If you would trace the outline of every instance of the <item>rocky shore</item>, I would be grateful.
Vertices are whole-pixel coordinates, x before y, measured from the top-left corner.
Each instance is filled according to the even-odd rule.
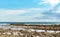
[[[2,28],[4,27],[3,25],[0,29],[0,37],[60,37],[60,30],[46,30],[34,29],[25,28],[26,26],[23,27],[19,26],[4,26],[7,27],[7,28]],[[8,27],[9,27],[10,28],[8,28]],[[58,27],[57,26],[57,28],[58,28]],[[15,29],[14,30],[14,28],[15,28]],[[22,28],[22,29],[21,30],[21,28]]]

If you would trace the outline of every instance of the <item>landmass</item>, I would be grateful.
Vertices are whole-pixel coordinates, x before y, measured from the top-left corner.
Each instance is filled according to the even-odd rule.
[[[4,27],[8,27],[10,28],[5,28],[1,27],[0,30],[0,37],[60,37],[60,25],[32,25],[20,24],[11,24],[7,26]]]

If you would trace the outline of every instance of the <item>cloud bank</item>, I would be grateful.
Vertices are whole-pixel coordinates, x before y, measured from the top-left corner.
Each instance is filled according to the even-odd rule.
[[[39,1],[36,0],[34,0],[34,3],[37,1],[37,2],[36,4],[41,7],[36,7],[28,8],[14,9],[5,9],[7,8],[0,9],[0,22],[60,22],[60,4],[59,0],[38,0]]]

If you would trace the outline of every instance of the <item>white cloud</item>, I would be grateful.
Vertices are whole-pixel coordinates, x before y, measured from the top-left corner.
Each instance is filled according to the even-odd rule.
[[[53,11],[53,13],[58,13],[59,15],[60,11],[60,10],[58,11]]]
[[[43,1],[45,2],[41,2],[37,3],[40,5],[41,4],[47,4],[49,2]]]
[[[31,20],[32,21],[31,19],[32,19],[31,17],[33,17],[36,14],[36,11],[38,13],[38,11],[40,11],[45,9],[41,9],[41,8],[27,8],[27,9],[19,9],[19,10],[0,9],[0,21],[3,21],[4,22],[4,21],[10,21],[11,22],[11,21],[18,22],[20,21],[20,22],[23,21],[24,22],[24,21],[30,21]],[[26,14],[26,13],[35,13],[32,16],[29,16],[27,15],[27,16],[20,16],[21,14]],[[30,20],[29,19],[30,19]]]
[[[53,6],[55,6],[58,2],[59,4],[59,0],[47,0],[47,2],[48,2]]]
[[[44,14],[40,13],[41,14],[36,14],[31,17],[34,19],[36,18],[34,17],[41,17],[46,16]]]
[[[0,14],[5,15],[15,15],[25,13],[29,11],[26,10],[2,10],[1,12],[0,10]]]
[[[47,4],[48,3],[53,7],[58,3],[60,2],[59,0],[41,0],[44,2],[40,2],[37,4]]]
[[[46,16],[44,14],[44,16],[36,18],[33,20],[37,20],[41,22],[60,22],[60,18],[59,20],[57,17],[54,16],[51,16],[51,17],[48,15]],[[47,16],[48,16],[49,16],[48,18]]]
[[[28,8],[28,9],[19,9],[19,10],[8,10],[8,9],[2,9],[2,10],[0,10],[0,22],[52,22],[52,21],[60,21],[60,20],[57,19],[56,17],[54,18],[54,17],[50,17],[50,19],[35,19],[35,17],[42,17],[45,16],[46,17],[44,14],[43,15],[41,11],[44,11],[45,9],[41,9],[41,8]],[[26,14],[26,16],[24,15],[24,16],[20,16],[21,14]],[[26,13],[31,13],[32,14],[31,16],[29,14],[27,15]],[[33,14],[32,13],[33,13]]]
[[[52,10],[53,13],[60,13],[60,5],[59,7],[57,6],[56,5],[57,8]]]
[[[60,22],[60,20],[56,19],[42,19],[39,21],[44,22]]]
[[[42,14],[36,14],[35,16],[37,17],[38,16],[45,16]]]
[[[38,8],[26,8],[28,9],[23,9],[15,10],[3,9],[1,10],[0,8],[0,16],[2,15],[6,16],[4,15],[15,15],[22,14],[34,11],[39,11],[44,9]]]
[[[31,8],[28,10],[44,10],[41,8]]]

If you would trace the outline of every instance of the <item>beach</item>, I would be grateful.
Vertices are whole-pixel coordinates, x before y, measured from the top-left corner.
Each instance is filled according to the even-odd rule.
[[[60,30],[56,30],[57,29],[55,28],[52,29],[56,29],[54,30],[45,30],[47,29],[43,30],[39,29],[34,29],[37,27],[33,26],[28,25],[30,26],[26,25],[20,26],[22,25],[18,26],[10,25],[3,25],[1,26],[0,27],[0,37],[60,37]],[[56,27],[58,28],[57,25]],[[60,28],[60,25],[59,26]],[[44,26],[43,25],[43,27],[44,27]],[[31,29],[31,27],[32,27],[32,28]]]

